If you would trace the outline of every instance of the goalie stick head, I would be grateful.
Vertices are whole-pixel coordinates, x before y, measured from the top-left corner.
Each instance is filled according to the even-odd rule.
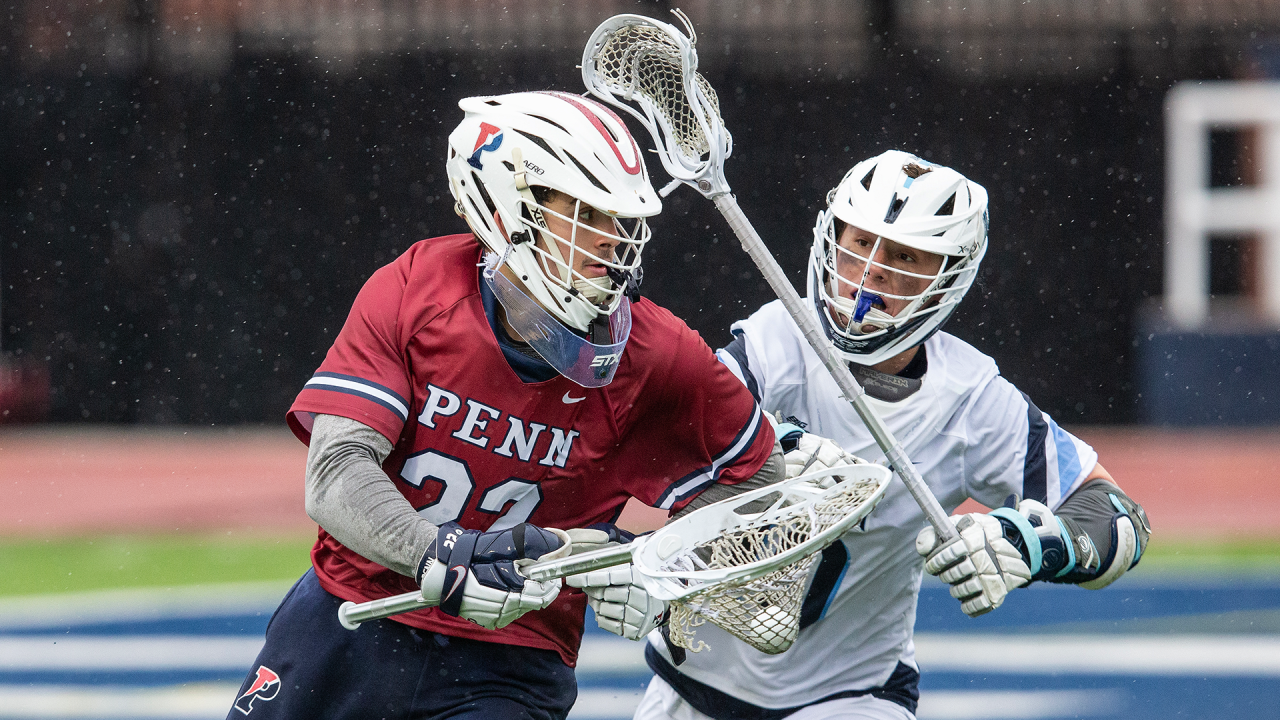
[[[528,92],[460,100],[465,117],[450,135],[446,168],[457,211],[520,289],[560,322],[583,333],[599,318],[607,318],[620,309],[625,292],[638,281],[642,249],[651,236],[646,219],[661,212],[661,202],[650,183],[639,148],[623,122],[610,110],[592,99],[560,92]]]
[[[930,163],[903,151],[889,151],[856,164],[827,196],[827,208],[817,216],[807,275],[808,303],[837,350],[848,360],[865,366],[883,362],[925,341],[945,323],[971,286],[987,247],[987,194],[984,188],[952,169]]]
[[[888,468],[855,460],[852,464],[828,467],[737,495],[694,511],[627,545],[616,545],[527,566],[518,571],[528,579],[540,582],[630,563],[636,576],[654,598],[671,602],[668,630],[673,644],[696,652],[706,645],[695,639],[696,628],[710,621],[763,652],[774,654],[785,651],[798,636],[800,610],[809,570],[820,552],[870,513],[883,496],[892,475]],[[357,604],[345,602],[337,613],[343,626],[354,631],[361,623],[431,606],[419,591]]]
[[[673,644],[697,652],[706,644],[695,639],[696,628],[709,621],[764,653],[777,654],[789,648],[798,635],[802,602],[810,571],[820,552],[868,515],[882,498],[892,475],[885,466],[859,463],[825,468],[744,493],[694,511],[654,532],[633,552],[632,561],[649,594],[672,603],[668,632]]]

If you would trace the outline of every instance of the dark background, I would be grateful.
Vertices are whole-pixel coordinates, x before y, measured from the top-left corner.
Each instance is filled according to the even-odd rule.
[[[21,62],[12,42],[0,52],[0,346],[11,359],[47,366],[53,390],[49,419],[61,421],[210,424],[276,422],[322,358],[368,274],[421,238],[466,230],[453,212],[443,169],[446,135],[461,118],[456,101],[469,95],[536,89],[581,89],[573,49],[553,63],[543,54],[418,51],[364,56],[339,75],[293,53],[256,53],[239,48],[217,74],[171,72],[148,61],[130,69]],[[1163,99],[1171,84],[1184,79],[1238,77],[1269,51],[1268,36],[1246,28],[1181,38],[1134,61],[1122,38],[1115,62],[1083,76],[1048,73],[958,73],[895,39],[887,22],[864,73],[767,73],[736,66],[731,52],[703,65],[736,141],[726,174],[746,212],[800,289],[814,220],[826,193],[854,162],[895,147],[953,167],[989,188],[992,241],[977,284],[946,328],[995,357],[1005,375],[1061,423],[1130,423],[1138,418],[1134,360],[1137,310],[1162,291]],[[715,348],[727,342],[729,325],[773,296],[708,200],[683,187],[668,198],[647,252],[644,293],[685,319]],[[1215,174],[1220,185],[1238,180],[1234,135],[1216,137]],[[1216,290],[1232,292],[1234,254],[1215,255]],[[657,186],[666,182],[656,158],[649,163]]]

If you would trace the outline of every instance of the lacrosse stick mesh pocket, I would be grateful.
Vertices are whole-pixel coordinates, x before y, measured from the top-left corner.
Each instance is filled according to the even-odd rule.
[[[596,75],[610,92],[629,101],[636,95],[642,96],[670,129],[674,139],[685,157],[695,162],[711,149],[698,121],[698,111],[691,105],[685,92],[681,49],[666,32],[649,25],[630,24],[624,26],[609,36],[593,56]],[[695,74],[699,90],[707,100],[714,118],[707,118],[709,126],[720,123],[718,96],[701,74]]]
[[[777,557],[784,564],[773,569],[763,569],[760,575],[716,582],[671,603],[669,636],[674,645],[698,652],[707,646],[695,637],[697,627],[709,621],[764,653],[777,654],[789,648],[798,635],[802,600],[809,573],[821,550],[839,538],[834,536],[828,542],[801,550],[801,546],[852,515],[875,495],[880,486],[874,479],[841,483],[842,492],[829,495],[812,504],[797,504],[792,513],[784,517],[770,516],[767,523],[744,527],[715,537],[672,560],[674,565],[712,569],[739,567]],[[786,553],[796,554],[795,560],[778,557]]]

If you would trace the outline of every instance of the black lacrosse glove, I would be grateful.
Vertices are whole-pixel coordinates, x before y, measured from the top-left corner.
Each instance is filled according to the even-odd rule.
[[[465,529],[453,521],[440,527],[435,543],[419,564],[418,579],[425,597],[438,588],[441,611],[450,615],[468,617],[487,627],[487,623],[469,615],[466,601],[471,600],[508,605],[513,602],[520,606],[520,594],[530,595],[527,580],[517,569],[518,560],[532,561],[553,553],[565,546],[567,538],[549,530],[528,524],[520,524],[506,530],[487,532]],[[532,597],[525,598],[524,604],[546,606],[558,591],[559,581],[551,583],[530,583],[536,587]],[[517,597],[501,598],[491,592],[484,592],[481,587]],[[518,608],[506,607],[500,615],[503,620]],[[531,606],[524,610],[541,609]]]

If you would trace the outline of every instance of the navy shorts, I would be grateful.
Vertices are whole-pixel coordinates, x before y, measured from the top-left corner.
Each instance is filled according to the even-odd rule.
[[[555,651],[483,642],[437,634],[389,620],[367,622],[355,631],[348,631],[338,623],[337,610],[343,601],[324,590],[311,569],[289,591],[268,625],[265,645],[239,691],[227,720],[321,720],[325,719],[384,720],[442,718],[548,720],[565,718],[577,695],[575,675]]]

